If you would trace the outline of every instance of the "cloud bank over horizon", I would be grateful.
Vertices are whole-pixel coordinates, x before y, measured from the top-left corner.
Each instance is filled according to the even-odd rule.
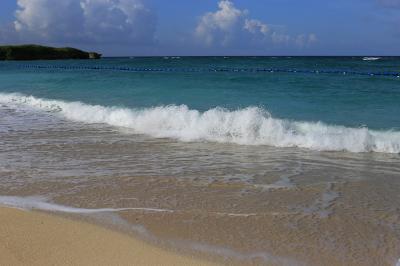
[[[179,0],[172,2],[160,0],[3,0],[0,4],[0,15],[3,6],[8,7],[9,13],[7,20],[0,17],[0,44],[11,44],[34,43],[57,46],[72,46],[84,49],[92,49],[107,55],[265,55],[288,55],[353,54],[362,53],[371,54],[400,52],[400,0],[366,0],[361,11],[355,3],[343,0],[328,5],[315,0],[311,0],[307,6],[294,0],[277,1],[273,0],[266,0],[262,3],[256,0],[217,0],[201,1]]]
[[[279,27],[275,27],[253,18],[248,17],[250,13],[247,9],[241,10],[236,8],[233,2],[228,0],[221,0],[218,4],[218,10],[214,12],[208,12],[201,17],[195,31],[196,37],[207,46],[211,46],[215,45],[225,47],[234,44],[259,46],[276,45],[296,45],[300,47],[308,46],[317,41],[317,37],[314,33],[292,36],[286,33]]]

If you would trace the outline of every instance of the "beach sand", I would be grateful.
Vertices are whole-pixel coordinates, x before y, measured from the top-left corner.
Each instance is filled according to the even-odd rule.
[[[215,264],[184,256],[153,246],[129,236],[94,225],[55,216],[39,212],[0,207],[0,265],[7,265],[213,265]]]

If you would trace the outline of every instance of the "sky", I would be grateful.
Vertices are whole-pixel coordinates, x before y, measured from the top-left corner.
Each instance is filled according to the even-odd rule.
[[[70,46],[101,53],[106,56],[188,55],[400,55],[400,0],[217,0],[0,0],[0,45],[32,43],[55,46]]]

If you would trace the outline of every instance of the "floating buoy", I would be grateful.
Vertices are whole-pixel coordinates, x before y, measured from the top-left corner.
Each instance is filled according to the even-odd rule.
[[[250,73],[267,72],[272,73],[276,72],[287,73],[303,73],[326,74],[332,74],[374,76],[390,76],[400,78],[400,72],[364,72],[336,70],[321,70],[299,69],[261,68],[220,68],[216,67],[206,68],[133,68],[121,66],[114,66],[110,67],[106,66],[76,66],[54,65],[25,65],[18,65],[17,68],[34,69],[43,69],[66,70],[99,70],[103,71],[108,70],[126,72],[176,72],[195,73],[214,72]]]

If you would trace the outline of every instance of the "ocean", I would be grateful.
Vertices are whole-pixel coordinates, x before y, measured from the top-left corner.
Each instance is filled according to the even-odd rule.
[[[318,265],[330,260],[331,264],[361,265],[395,265],[400,255],[400,108],[400,57],[367,58],[359,57],[129,57],[94,60],[0,62],[0,204],[78,215],[94,215],[96,219],[163,245],[218,258],[226,262],[243,264]]]

